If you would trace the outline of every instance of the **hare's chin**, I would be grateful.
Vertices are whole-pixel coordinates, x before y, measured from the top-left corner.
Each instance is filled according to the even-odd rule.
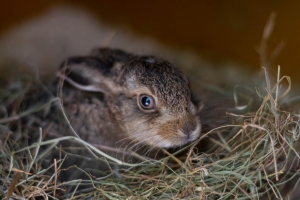
[[[176,140],[173,139],[172,141],[167,139],[165,139],[165,141],[162,146],[159,147],[162,148],[166,148],[177,147],[181,147],[196,140],[198,138],[199,134],[195,133],[192,134],[188,136],[186,135],[181,135],[177,138],[176,139]]]
[[[174,138],[170,139],[166,139],[160,138],[160,140],[158,141],[166,141],[164,142],[158,142],[156,145],[161,144],[163,145],[159,146],[161,148],[179,147],[181,147],[196,140],[199,136],[201,131],[201,125],[199,125],[192,133],[188,135],[183,133],[182,131],[179,131],[177,136],[174,140]]]

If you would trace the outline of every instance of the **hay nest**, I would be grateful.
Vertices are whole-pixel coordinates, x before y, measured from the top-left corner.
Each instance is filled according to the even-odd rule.
[[[298,110],[290,104],[295,100],[287,97],[291,84],[289,77],[278,78],[275,85],[271,86],[267,71],[266,76],[266,86],[265,91],[256,91],[262,103],[254,113],[250,111],[242,115],[227,113],[233,123],[216,128],[202,135],[198,140],[174,153],[163,150],[168,156],[156,161],[147,160],[138,164],[125,163],[117,159],[110,157],[91,145],[75,136],[61,137],[49,140],[43,133],[48,131],[39,128],[39,138],[31,138],[32,127],[24,125],[23,119],[38,111],[47,110],[53,104],[60,104],[59,98],[52,98],[48,101],[37,102],[33,107],[26,107],[25,101],[28,96],[35,95],[35,90],[42,85],[22,77],[0,89],[0,134],[1,138],[0,149],[1,153],[0,166],[0,199],[157,199],[271,199],[278,198],[282,199],[291,193],[296,184],[298,174],[295,170],[295,161],[299,156],[295,148],[299,135],[299,115],[295,114]],[[59,142],[67,140],[77,140],[83,148],[87,148],[96,156],[105,158],[110,162],[124,165],[129,167],[119,172],[123,178],[116,178],[113,172],[108,172],[105,177],[92,177],[88,172],[85,179],[77,179],[66,182],[60,182],[57,177],[61,171],[69,169],[62,168],[65,156],[58,160],[51,160],[52,165],[45,167],[41,164],[53,150],[60,149]],[[209,138],[212,144],[210,149],[205,152],[198,152],[197,144],[205,138]],[[283,80],[287,80],[288,86],[285,91],[280,92],[280,86]],[[90,185],[87,187],[80,189],[81,185]],[[66,150],[64,155],[69,155]],[[209,137],[213,134],[217,137]],[[70,166],[71,169],[77,166]]]

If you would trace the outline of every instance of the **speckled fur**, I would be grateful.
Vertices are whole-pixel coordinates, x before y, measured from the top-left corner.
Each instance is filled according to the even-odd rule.
[[[197,106],[192,103],[191,98],[191,94],[188,81],[180,71],[169,62],[153,56],[143,56],[133,55],[120,50],[103,48],[94,50],[90,56],[69,58],[62,66],[61,74],[65,73],[65,80],[75,87],[69,89],[77,93],[83,90],[80,86],[90,86],[97,92],[104,93],[104,97],[101,101],[93,96],[93,92],[83,92],[80,101],[71,98],[64,103],[66,111],[76,131],[88,142],[105,146],[135,150],[145,147],[149,149],[176,147],[184,145],[196,139],[199,135],[201,131],[201,125]],[[143,110],[138,106],[137,97],[142,94],[152,95],[156,101],[156,110],[148,112]],[[83,96],[87,93],[89,97]],[[74,85],[72,82],[81,85]]]
[[[161,100],[162,103],[170,108],[168,111],[174,114],[183,112],[183,111],[188,109],[187,106],[190,100],[190,90],[187,81],[179,70],[170,63],[162,59],[151,56],[143,56],[141,57],[137,57],[132,59],[122,67],[123,72],[123,76],[120,82],[119,80],[120,85],[124,80],[126,83],[126,79],[131,76],[137,77],[136,82],[137,85],[141,85],[146,87]],[[154,63],[148,62],[146,60],[151,60],[155,61]]]

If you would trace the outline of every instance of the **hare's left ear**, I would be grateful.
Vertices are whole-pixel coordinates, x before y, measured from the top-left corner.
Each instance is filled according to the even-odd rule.
[[[94,57],[96,57],[102,61],[105,65],[110,66],[114,65],[117,62],[126,62],[134,56],[135,55],[131,54],[119,49],[101,48],[96,48],[98,49],[93,49],[90,55]]]
[[[107,94],[115,93],[121,90],[120,86],[116,85],[114,81],[115,77],[119,75],[112,69],[120,67],[120,66],[112,66],[107,66],[100,60],[94,57],[72,57],[62,64],[61,69],[58,73],[58,76],[62,78],[75,87],[80,90],[96,92],[101,92]]]

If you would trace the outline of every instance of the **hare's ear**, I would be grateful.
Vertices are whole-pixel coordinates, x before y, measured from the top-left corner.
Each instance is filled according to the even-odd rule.
[[[75,87],[80,90],[96,92],[101,92],[107,94],[115,93],[121,90],[121,88],[115,84],[114,79],[117,75],[115,72],[113,74],[112,69],[120,66],[107,66],[100,60],[94,57],[74,57],[70,58],[62,64],[61,69],[58,73],[58,76],[62,78]]]
[[[133,55],[124,51],[119,49],[102,48],[93,49],[90,55],[99,59],[105,64],[108,66],[112,66],[113,65],[117,62],[127,62],[131,57],[132,59]]]

